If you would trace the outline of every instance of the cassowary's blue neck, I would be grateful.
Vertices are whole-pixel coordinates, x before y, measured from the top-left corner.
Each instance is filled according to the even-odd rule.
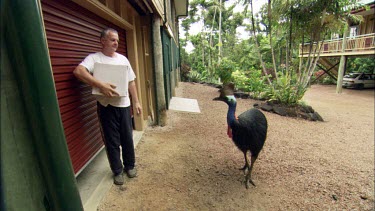
[[[227,121],[227,122],[230,127],[235,120],[236,118],[235,116],[236,106],[236,102],[235,100],[227,103],[228,105]]]

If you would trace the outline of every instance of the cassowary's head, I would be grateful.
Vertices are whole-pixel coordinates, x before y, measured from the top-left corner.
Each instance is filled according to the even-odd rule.
[[[236,103],[236,99],[234,95],[234,84],[232,83],[228,83],[230,84],[225,84],[221,90],[220,88],[220,96],[213,99],[214,100],[218,101],[222,101],[228,104],[229,105],[235,105]]]

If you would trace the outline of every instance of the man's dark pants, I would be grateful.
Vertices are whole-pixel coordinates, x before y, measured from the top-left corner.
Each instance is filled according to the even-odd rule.
[[[112,172],[116,175],[122,173],[124,167],[125,171],[126,170],[134,168],[135,162],[135,156],[133,138],[133,131],[130,106],[128,107],[116,107],[109,105],[107,107],[103,106],[99,103],[97,103],[98,109],[98,114],[101,124],[104,141],[106,148],[108,158]],[[120,145],[122,149],[123,166],[120,157]]]

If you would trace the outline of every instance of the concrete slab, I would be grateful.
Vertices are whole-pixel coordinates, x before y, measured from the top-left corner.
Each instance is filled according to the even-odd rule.
[[[109,166],[105,149],[104,150],[104,146],[101,151],[97,155],[85,168],[76,178],[78,187],[80,194],[83,206],[85,211],[96,211],[99,204],[109,190],[113,184],[112,173]],[[134,145],[136,147],[142,137],[143,133],[142,131],[133,131],[133,135]]]
[[[189,112],[200,113],[200,109],[198,103],[199,102],[195,99],[184,98],[176,97],[172,97],[171,101],[170,102],[169,109],[172,110],[182,111]]]

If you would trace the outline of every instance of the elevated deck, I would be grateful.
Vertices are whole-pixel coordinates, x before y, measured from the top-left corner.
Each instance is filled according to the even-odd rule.
[[[361,35],[353,37],[347,37],[346,42],[346,47],[343,53],[342,50],[343,38],[328,40],[326,40],[318,45],[317,43],[313,43],[313,48],[312,52],[315,52],[315,47],[321,47],[320,57],[337,57],[342,55],[351,56],[356,56],[375,55],[375,32],[370,34]],[[311,43],[305,43],[304,45],[300,44],[299,51],[299,57],[308,57],[310,49]],[[314,56],[318,56],[315,53]]]

